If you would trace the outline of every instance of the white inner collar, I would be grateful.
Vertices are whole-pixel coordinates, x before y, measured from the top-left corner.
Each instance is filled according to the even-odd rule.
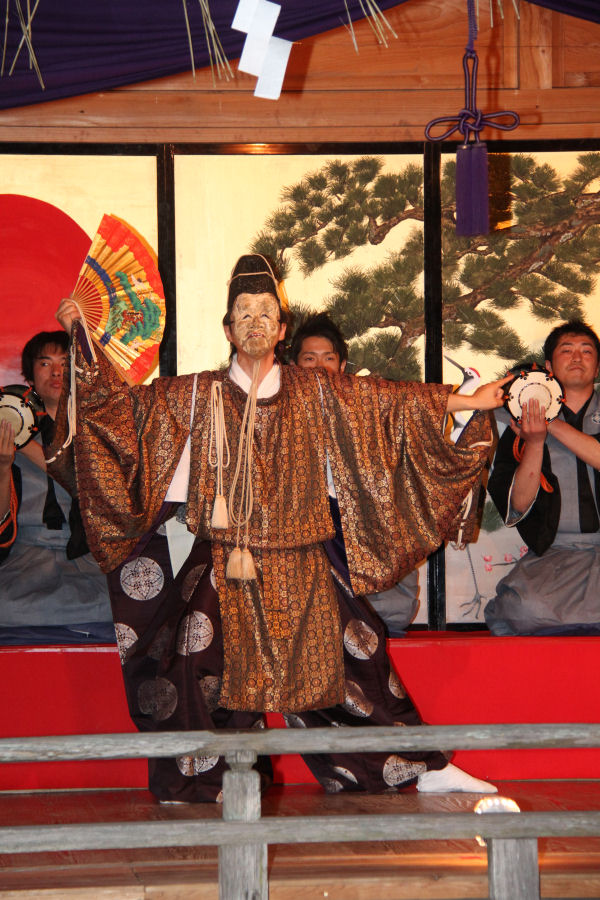
[[[271,369],[259,384],[257,392],[257,398],[262,399],[273,397],[279,391],[281,383],[281,375],[280,366],[275,362]],[[238,362],[236,353],[233,358],[229,372],[230,379],[247,393],[249,392],[251,384],[251,379],[244,371]]]

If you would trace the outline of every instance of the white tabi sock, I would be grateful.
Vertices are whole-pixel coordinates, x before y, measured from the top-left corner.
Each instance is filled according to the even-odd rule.
[[[427,771],[418,776],[417,789],[420,792],[443,793],[450,792],[497,793],[497,787],[491,784],[470,775],[449,762],[443,769]]]

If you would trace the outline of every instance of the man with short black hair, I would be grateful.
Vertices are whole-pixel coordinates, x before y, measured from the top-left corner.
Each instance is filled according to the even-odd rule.
[[[14,431],[6,419],[0,425],[0,643],[61,641],[65,642],[114,641],[114,633],[106,580],[88,549],[76,502],[47,472],[41,444],[50,442],[59,399],[63,384],[63,373],[67,358],[68,336],[61,330],[39,332],[28,341],[22,351],[22,374],[45,408],[46,415],[40,417],[40,434],[15,454]]]
[[[506,524],[517,529],[530,550],[498,584],[496,596],[485,608],[486,622],[494,634],[600,633],[600,599],[597,588],[600,575],[600,520],[598,506],[600,495],[600,395],[593,389],[600,369],[600,342],[593,329],[581,321],[573,319],[555,328],[547,337],[544,347],[546,369],[554,374],[563,389],[564,403],[558,416],[547,424],[543,405],[533,398],[524,406],[520,423],[513,421],[500,440],[488,489]]]
[[[340,330],[327,313],[323,312],[306,317],[295,331],[290,342],[290,357],[293,362],[303,368],[312,368],[321,366],[336,374],[345,371],[348,357],[348,346]]]

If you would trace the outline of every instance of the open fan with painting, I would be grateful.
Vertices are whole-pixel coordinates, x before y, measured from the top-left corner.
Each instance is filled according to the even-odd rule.
[[[114,215],[104,215],[81,270],[71,298],[78,304],[91,336],[125,381],[130,385],[141,382],[155,367],[165,324],[165,298],[155,253],[142,236],[128,224]]]

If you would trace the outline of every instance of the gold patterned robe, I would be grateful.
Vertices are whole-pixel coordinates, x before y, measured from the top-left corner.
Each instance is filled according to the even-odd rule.
[[[335,534],[329,511],[326,464],[329,457],[341,514],[352,587],[357,594],[388,589],[445,540],[455,537],[464,500],[478,485],[491,445],[489,416],[475,415],[459,447],[448,442],[442,432],[449,387],[429,384],[399,383],[282,366],[280,392],[257,403],[252,475],[254,509],[249,528],[249,544],[259,573],[256,583],[225,579],[226,558],[235,541],[235,529],[213,530],[210,525],[216,478],[209,461],[211,383],[222,381],[224,412],[231,457],[235,461],[246,395],[224,372],[203,372],[197,376],[186,521],[190,532],[211,542],[224,633],[224,675],[220,702],[225,708],[288,711],[327,708],[344,700],[342,641],[335,592],[322,542]],[[190,430],[190,414],[194,375],[158,379],[146,386],[125,387],[102,357],[97,374],[80,357],[77,396],[77,434],[74,441],[77,488],[90,549],[105,572],[111,571],[128,556],[156,519]],[[64,418],[60,408],[54,448],[62,443]],[[226,497],[234,465],[223,473]],[[50,468],[58,476],[66,452]],[[473,516],[463,534],[468,538]]]

